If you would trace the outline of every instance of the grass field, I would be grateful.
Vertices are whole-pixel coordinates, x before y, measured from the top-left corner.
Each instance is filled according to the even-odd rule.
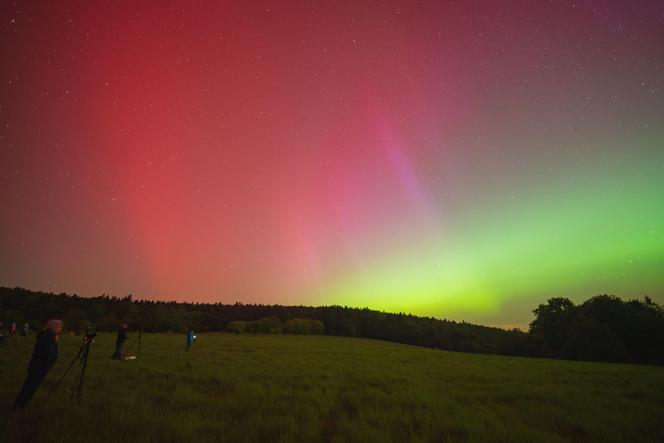
[[[13,416],[9,411],[15,395],[23,380],[35,337],[0,344],[0,428],[6,441],[90,442],[145,441],[155,442],[250,441],[360,441],[661,441],[664,436],[664,368],[628,365],[561,361],[455,353],[371,340],[321,336],[255,335],[201,334],[191,352],[184,352],[184,335],[144,334],[141,355],[136,361],[111,361],[113,334],[101,334],[92,346],[81,407],[69,398],[79,372],[77,364],[48,404],[43,404],[48,393],[78,350],[80,337],[61,337],[59,360],[26,410]]]

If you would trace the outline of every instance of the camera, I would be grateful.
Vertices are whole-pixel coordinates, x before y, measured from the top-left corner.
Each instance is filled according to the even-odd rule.
[[[97,335],[97,333],[95,332],[90,332],[85,334],[84,339],[83,337],[84,342],[92,342]]]

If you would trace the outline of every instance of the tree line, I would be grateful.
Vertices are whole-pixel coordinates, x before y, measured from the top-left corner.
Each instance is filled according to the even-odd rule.
[[[242,321],[236,320],[229,322],[226,326],[226,330],[237,334],[246,333],[264,334],[273,333],[280,333],[304,335],[316,335],[323,334],[324,330],[324,325],[322,321],[314,319],[304,318],[292,318],[282,322],[280,318],[273,315],[269,317],[265,317],[255,321]]]
[[[526,332],[400,313],[391,313],[341,306],[285,306],[281,305],[185,303],[161,301],[133,300],[133,296],[115,297],[105,295],[94,297],[38,292],[20,288],[1,287],[0,292],[0,319],[4,324],[29,322],[33,329],[38,328],[49,318],[62,318],[70,330],[84,330],[92,326],[101,331],[114,331],[122,321],[128,323],[130,328],[150,332],[180,332],[190,328],[200,332],[228,330],[234,332],[320,334],[370,338],[455,351],[537,357],[658,364],[664,364],[664,308],[650,299],[624,301],[615,296],[599,295],[577,305],[567,298],[553,298],[534,309],[535,318]]]
[[[642,300],[634,300],[624,301],[615,296],[599,295],[577,305],[567,298],[552,298],[545,304],[540,304],[534,311],[536,317],[530,325],[529,332],[538,342],[542,355],[557,358],[586,360],[650,363],[664,364],[664,308],[647,296]]]

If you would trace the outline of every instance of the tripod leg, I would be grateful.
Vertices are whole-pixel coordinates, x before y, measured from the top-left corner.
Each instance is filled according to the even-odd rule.
[[[79,358],[84,350],[84,346],[81,346],[77,354],[73,360],[71,362],[65,371],[51,391],[44,403],[48,402],[48,401],[57,389],[60,384],[70,370],[74,364]]]
[[[85,349],[81,357],[82,363],[82,368],[80,376],[78,385],[75,392],[76,396],[76,400],[79,405],[81,401],[83,385],[85,373],[87,366],[89,352],[90,346],[90,342],[85,344]]]

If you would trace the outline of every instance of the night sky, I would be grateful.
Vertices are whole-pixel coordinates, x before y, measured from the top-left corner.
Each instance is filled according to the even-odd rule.
[[[227,303],[339,304],[501,325],[526,325],[532,317],[531,310],[550,296],[565,296],[577,301],[602,293],[664,301],[664,1],[614,1],[471,1],[123,2],[81,1],[1,2],[0,25],[0,284],[54,292]]]

